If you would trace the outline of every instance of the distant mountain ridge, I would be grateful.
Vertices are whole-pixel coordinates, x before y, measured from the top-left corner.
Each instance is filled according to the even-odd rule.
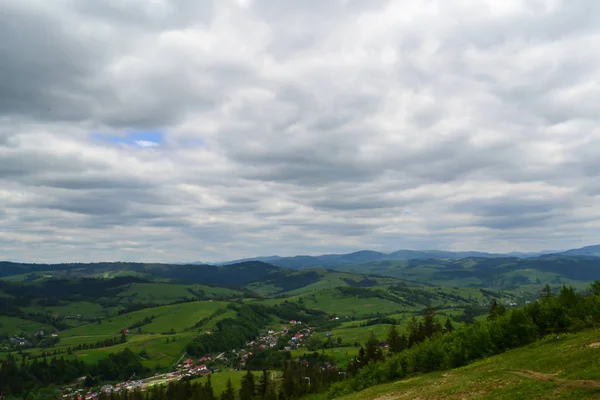
[[[590,246],[586,248],[569,250],[562,253],[556,251],[530,252],[493,253],[474,251],[461,251],[457,252],[440,250],[400,250],[389,253],[385,253],[371,250],[362,250],[345,254],[328,254],[315,256],[301,255],[288,257],[272,256],[248,258],[214,263],[216,265],[228,265],[251,261],[259,261],[286,268],[297,269],[315,268],[316,267],[335,268],[352,265],[369,263],[377,261],[393,261],[426,260],[432,259],[439,260],[458,260],[468,258],[533,258],[545,255],[558,254],[569,256],[589,256],[594,254],[600,258],[600,246]]]
[[[588,246],[581,248],[568,250],[557,254],[568,256],[579,256],[596,257],[600,257],[600,245],[593,245],[592,246]]]

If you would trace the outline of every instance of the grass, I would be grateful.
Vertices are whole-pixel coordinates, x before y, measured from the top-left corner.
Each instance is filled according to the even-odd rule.
[[[527,346],[476,362],[468,366],[449,371],[414,376],[410,378],[378,386],[350,395],[343,397],[344,400],[393,399],[522,399],[600,399],[600,330],[594,330],[578,334],[554,336]]]
[[[294,301],[303,305],[308,308],[319,309],[338,316],[341,318],[351,316],[358,318],[365,317],[378,313],[392,313],[405,311],[406,308],[390,300],[380,298],[375,296],[367,298],[352,297],[344,294],[334,289],[328,289],[301,296],[297,296],[289,299],[290,301]]]
[[[246,373],[246,371],[224,371],[222,372],[216,372],[211,375],[211,383],[215,396],[219,396],[225,390],[228,379],[231,379],[232,384],[236,391],[240,389],[242,378]],[[281,376],[281,372],[277,371],[270,371],[271,377],[276,379]],[[252,371],[255,379],[255,383],[258,383],[258,379],[262,374],[262,372],[256,371]],[[207,377],[201,377],[193,380],[193,382],[199,382],[203,384],[207,381]]]
[[[66,330],[60,333],[61,338],[84,336],[112,336],[117,335],[124,329],[148,317],[156,317],[151,323],[140,328],[145,333],[160,333],[167,332],[171,330],[180,331],[188,327],[192,326],[201,319],[209,316],[219,308],[223,308],[226,304],[225,302],[209,301],[199,301],[172,305],[149,308],[113,317],[103,320],[100,324],[96,323],[91,323]]]
[[[196,335],[196,329],[187,331],[184,329],[192,326],[201,319],[208,317],[217,310],[225,307],[226,302],[210,301],[201,301],[156,307],[104,319],[100,324],[92,323],[72,328],[59,333],[61,340],[55,347],[56,350],[65,350],[83,344],[91,344],[107,339],[120,337],[120,332],[125,328],[150,316],[156,317],[151,323],[140,327],[142,333],[137,333],[137,329],[133,329],[127,336],[127,343],[103,348],[78,350],[71,356],[87,363],[94,363],[112,353],[119,352],[127,348],[131,349],[134,353],[147,352],[147,358],[143,360],[144,365],[152,369],[159,367],[170,367],[181,355],[185,346],[191,342]],[[205,323],[200,329],[212,329],[218,321],[224,318],[234,316],[235,312],[228,309],[224,314],[216,316]],[[173,328],[177,334],[163,334]]]
[[[134,283],[116,296],[123,303],[163,304],[165,304],[184,299],[194,298],[201,294],[207,298],[213,298],[224,297],[228,298],[240,296],[240,292],[232,289],[216,287],[212,287],[204,285],[186,285],[166,283]]]
[[[92,363],[104,358],[109,354],[122,351],[127,348],[134,352],[139,354],[143,350],[147,351],[148,357],[143,360],[143,364],[149,368],[154,369],[158,366],[165,367],[171,367],[180,357],[186,345],[193,340],[194,335],[190,333],[164,336],[156,335],[131,335],[128,339],[127,343],[120,345],[104,348],[81,351],[76,353],[77,358],[87,363]]]
[[[357,356],[360,348],[354,347],[340,347],[338,348],[332,348],[316,351],[319,353],[323,353],[333,358],[335,364],[342,369],[346,368],[348,363],[352,358]],[[299,348],[291,351],[292,358],[302,358],[303,355],[307,353],[314,353],[309,351],[305,348]]]
[[[66,303],[65,305],[55,306],[48,306],[44,307],[35,305],[23,308],[24,311],[33,313],[40,312],[50,313],[50,314],[63,317],[80,315],[85,318],[96,317],[105,317],[109,316],[112,309],[103,308],[102,306],[97,303],[83,301]]]
[[[9,336],[21,333],[34,333],[42,330],[47,332],[51,332],[54,328],[49,325],[26,319],[22,319],[17,317],[4,316],[0,316],[0,334]]]
[[[363,344],[367,341],[371,334],[374,333],[377,338],[384,339],[387,337],[391,324],[380,324],[362,327],[361,328],[360,323],[365,321],[356,321],[354,322],[343,323],[341,326],[329,331],[333,334],[332,339],[342,338],[343,343],[347,345],[352,345],[356,342]]]

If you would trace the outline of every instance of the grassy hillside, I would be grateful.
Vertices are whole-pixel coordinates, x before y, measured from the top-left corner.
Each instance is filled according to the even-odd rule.
[[[23,333],[34,333],[43,330],[49,332],[53,330],[53,328],[51,325],[45,324],[30,320],[16,317],[6,316],[0,316],[0,335],[13,335]]]
[[[375,387],[341,398],[345,400],[382,399],[388,400],[399,399],[561,399],[600,399],[600,329],[576,334],[567,334],[555,335],[525,347],[509,351],[503,354],[485,359],[465,367],[449,371],[415,376],[399,381]]]
[[[376,274],[439,286],[479,287],[483,288],[512,289],[530,284],[542,285],[547,283],[556,286],[567,284],[587,283],[600,278],[600,258],[592,257],[571,257],[555,255],[549,255],[532,258],[503,257],[491,258],[471,257],[457,260],[437,259],[383,260],[366,263],[341,266],[336,268],[343,271],[366,274]]]
[[[220,308],[225,308],[226,302],[200,301],[157,307],[147,308],[142,310],[108,318],[97,323],[88,324],[69,329],[61,332],[61,337],[66,338],[76,336],[103,336],[118,335],[122,330],[142,321],[147,318],[151,318],[151,322],[140,326],[139,329],[144,333],[158,333],[167,332],[172,329],[178,332],[192,326],[200,320],[209,316]],[[132,331],[138,329],[133,327]]]

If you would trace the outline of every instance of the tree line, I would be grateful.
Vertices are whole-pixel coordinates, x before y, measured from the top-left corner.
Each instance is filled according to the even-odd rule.
[[[29,362],[26,356],[20,359],[10,354],[0,365],[0,393],[7,397],[24,398],[31,394],[38,393],[40,388],[51,386],[58,386],[72,382],[81,377],[86,377],[85,384],[90,387],[104,381],[128,380],[134,374],[139,377],[150,374],[150,370],[142,365],[141,358],[129,349],[125,349],[121,352],[111,354],[94,364],[86,364],[81,361],[55,357],[50,360],[46,359],[35,359]]]
[[[389,356],[385,357],[375,352],[371,355],[365,350],[365,361],[357,368],[349,372],[349,378],[343,382],[335,384],[324,394],[323,398],[333,398],[361,390],[367,387],[416,374],[457,368],[477,360],[504,352],[508,350],[529,344],[547,335],[580,331],[600,325],[600,281],[595,281],[586,294],[579,294],[571,287],[563,286],[559,293],[554,294],[548,285],[543,289],[539,299],[525,306],[509,310],[494,302],[485,321],[477,321],[470,324],[464,323],[460,328],[450,332],[446,330],[438,331],[422,340],[411,344],[409,340],[405,349],[400,345],[396,351],[392,348]],[[413,336],[420,339],[418,335]]]

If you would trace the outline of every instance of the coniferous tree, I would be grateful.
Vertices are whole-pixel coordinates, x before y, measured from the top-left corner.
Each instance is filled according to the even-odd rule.
[[[451,318],[447,318],[444,326],[444,330],[446,333],[450,333],[454,331],[454,327],[450,319]]]
[[[506,310],[505,306],[497,303],[496,299],[493,299],[491,307],[488,313],[488,320],[493,320],[505,314]]]
[[[550,288],[549,284],[546,284],[541,293],[541,297],[546,298],[552,297],[553,295],[553,293],[551,287]]]
[[[257,387],[257,396],[260,398],[264,398],[266,395],[271,385],[271,382],[267,370],[263,370],[262,374],[259,380]]]
[[[365,348],[365,353],[366,363],[382,361],[384,357],[383,356],[383,352],[379,346],[380,342],[375,335],[372,330],[370,336],[367,342]]]
[[[229,378],[227,382],[225,391],[221,394],[220,399],[221,400],[236,400],[236,392],[234,388],[230,378]]]
[[[247,372],[242,379],[241,387],[240,389],[239,396],[240,400],[250,400],[254,399],[256,391],[256,387],[254,379],[254,376],[250,370],[247,370]]]
[[[214,393],[212,386],[211,375],[208,375],[206,383],[204,384],[203,391],[204,395],[207,400],[212,400],[215,398]]]
[[[389,348],[391,353],[397,353],[403,351],[406,347],[406,339],[405,335],[399,335],[395,325],[392,325],[388,334],[388,339],[387,337]]]

